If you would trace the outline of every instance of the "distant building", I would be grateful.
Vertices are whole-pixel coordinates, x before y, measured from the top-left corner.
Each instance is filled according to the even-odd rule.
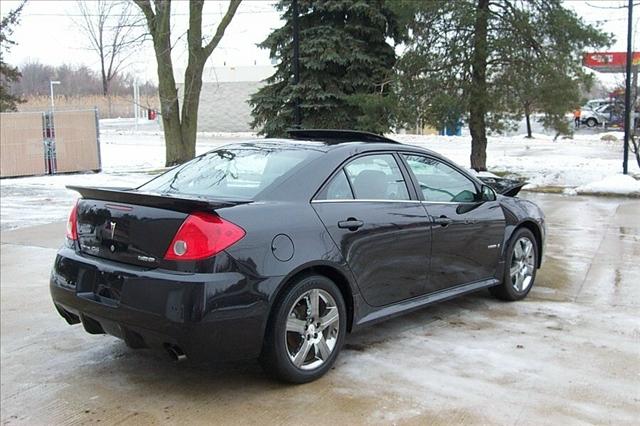
[[[252,131],[250,126],[251,118],[251,109],[248,103],[250,96],[264,85],[263,80],[272,75],[275,71],[274,67],[268,66],[234,66],[212,67],[206,68],[203,75],[203,81],[198,118],[198,131],[211,132],[247,132]],[[176,75],[184,75],[184,70],[177,70]]]

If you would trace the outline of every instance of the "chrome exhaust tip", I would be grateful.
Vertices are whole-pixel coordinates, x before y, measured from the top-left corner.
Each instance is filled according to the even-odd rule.
[[[177,362],[181,362],[187,359],[187,357],[185,353],[176,345],[169,344],[165,344],[165,347],[169,356],[172,361]]]

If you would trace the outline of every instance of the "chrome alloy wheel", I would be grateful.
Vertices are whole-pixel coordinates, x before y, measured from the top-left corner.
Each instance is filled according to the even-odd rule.
[[[529,288],[532,283],[535,264],[535,252],[533,243],[528,237],[522,237],[517,240],[514,247],[511,260],[510,273],[511,282],[514,289],[518,292],[522,292]]]
[[[303,370],[311,370],[319,367],[329,359],[336,345],[339,331],[339,323],[340,319],[337,305],[333,297],[326,291],[319,289],[311,289],[300,296],[293,305],[287,318],[285,337],[285,343],[290,359],[295,366]]]

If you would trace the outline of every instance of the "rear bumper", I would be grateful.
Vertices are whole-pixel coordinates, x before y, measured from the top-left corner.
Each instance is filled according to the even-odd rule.
[[[256,358],[260,353],[269,309],[269,290],[277,285],[277,278],[251,279],[238,272],[199,274],[187,274],[155,269],[151,270],[84,256],[63,247],[58,253],[51,276],[50,289],[53,301],[59,313],[71,324],[81,322],[87,332],[94,334],[107,333],[125,340],[133,348],[178,346],[189,358],[199,361],[213,361]]]

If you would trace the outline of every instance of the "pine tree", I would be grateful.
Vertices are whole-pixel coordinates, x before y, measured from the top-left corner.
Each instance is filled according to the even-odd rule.
[[[529,115],[536,110],[545,113],[545,125],[562,128],[564,124],[564,114],[576,106],[580,84],[587,81],[581,69],[581,54],[585,49],[602,47],[610,43],[611,36],[584,22],[574,13],[564,7],[561,0],[459,0],[454,2],[438,0],[414,3],[415,17],[410,26],[412,37],[398,67],[398,89],[401,104],[418,98],[420,109],[412,114],[421,114],[438,126],[443,118],[443,106],[434,97],[445,97],[446,110],[466,112],[472,140],[471,167],[477,170],[486,170],[487,130],[501,130],[505,124],[504,118],[520,114]],[[404,107],[405,121],[411,124],[411,108]]]
[[[593,82],[593,76],[585,71],[581,63],[583,49],[592,46],[601,46],[608,43],[607,36],[590,26],[576,27],[574,14],[565,10],[553,14],[535,13],[535,8],[523,8],[515,11],[516,17],[515,22],[524,21],[531,23],[530,29],[522,34],[510,49],[510,60],[499,70],[495,74],[495,87],[504,88],[504,94],[501,98],[500,106],[512,119],[519,120],[524,116],[527,128],[527,136],[532,138],[531,115],[535,112],[543,113],[542,124],[547,128],[555,130],[559,134],[571,134],[572,121],[566,120],[566,113],[580,106],[582,93],[589,90]],[[541,40],[541,43],[531,43],[531,40]]]
[[[396,56],[394,49],[387,41],[388,37],[395,41],[400,39],[397,17],[385,0],[299,0],[300,54],[300,82],[296,85],[292,84],[292,13],[290,0],[281,0],[277,7],[283,14],[284,26],[273,31],[260,46],[269,49],[271,58],[278,62],[275,74],[266,80],[266,85],[251,97],[253,127],[260,129],[260,133],[269,136],[282,136],[294,123],[294,99],[299,98],[302,128],[341,128],[363,130],[381,133],[389,130],[394,103],[391,82]]]
[[[6,63],[4,57],[11,47],[17,43],[10,38],[13,33],[14,29],[13,27],[19,23],[20,15],[23,8],[27,0],[25,0],[16,8],[8,13],[0,22],[0,112],[12,111],[16,111],[18,104],[24,102],[20,97],[11,94],[9,88],[12,83],[19,81],[21,75],[17,67],[12,66]]]

